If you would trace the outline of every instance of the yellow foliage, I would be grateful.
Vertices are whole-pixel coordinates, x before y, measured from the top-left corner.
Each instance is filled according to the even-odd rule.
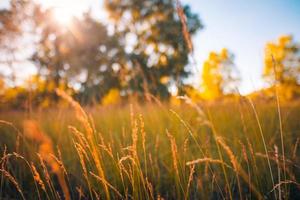
[[[224,47],[221,51],[220,55],[221,59],[223,59],[224,60],[229,58],[229,53],[227,49],[225,48]]]
[[[282,84],[278,86],[278,95],[281,101],[289,101],[295,98],[299,98],[300,94],[300,87],[298,85],[292,84]]]
[[[165,55],[161,55],[159,60],[162,65],[164,66],[168,64],[168,61],[166,56]]]
[[[9,88],[4,91],[4,96],[3,98],[5,102],[13,101],[18,95],[19,94],[23,93],[26,90],[22,87],[17,87],[13,88]]]
[[[102,105],[115,105],[120,103],[121,102],[120,91],[117,89],[111,89],[105,97],[103,97],[102,101]]]
[[[164,76],[160,78],[160,82],[163,84],[167,84],[169,82],[170,78],[169,76]]]
[[[46,97],[42,100],[42,101],[40,105],[38,106],[41,108],[46,108],[50,107],[51,103],[50,99]]]
[[[204,62],[202,74],[202,90],[201,97],[204,99],[210,100],[218,98],[224,95],[224,90],[228,85],[232,81],[234,81],[235,77],[232,77],[232,70],[233,64],[231,56],[229,52],[225,47],[224,49],[222,49],[220,53],[212,52],[209,54],[209,58]]]
[[[263,75],[267,80],[273,84],[275,81],[281,84],[287,83],[290,84],[297,84],[298,78],[298,73],[294,73],[300,70],[300,61],[299,63],[300,58],[298,54],[300,49],[293,41],[293,37],[290,35],[284,35],[278,38],[277,42],[271,42],[267,43],[265,49],[264,66]]]
[[[4,80],[0,78],[0,94],[4,92],[5,85]]]
[[[171,96],[170,99],[170,104],[174,106],[179,106],[181,104],[181,100],[176,97],[178,96]]]
[[[193,87],[189,87],[185,89],[185,91],[187,95],[193,102],[197,102],[201,100],[203,100],[202,95],[200,92],[200,91]]]
[[[288,44],[292,42],[292,38],[293,39],[291,35],[281,35],[283,36],[279,37],[278,42],[279,42],[279,46],[284,47]]]

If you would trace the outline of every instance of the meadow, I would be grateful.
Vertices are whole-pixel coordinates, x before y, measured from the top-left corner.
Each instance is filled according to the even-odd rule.
[[[227,102],[195,104],[186,98],[179,106],[158,102],[141,104],[135,103],[117,106],[83,108],[63,92],[58,93],[70,106],[66,108],[56,108],[41,111],[23,112],[16,111],[0,113],[0,131],[1,135],[0,146],[1,157],[0,199],[300,199],[300,179],[300,140],[300,102],[278,103],[274,101],[265,102],[253,101],[243,96]]]
[[[247,199],[300,199],[300,44],[297,40],[299,15],[297,11],[298,3],[285,1],[279,3],[238,1],[230,2],[217,1],[143,0],[88,0],[1,0],[0,8],[0,200],[13,199],[61,200],[136,199],[146,200]],[[277,40],[273,40],[274,34],[280,34]],[[206,34],[198,35],[203,29]]]

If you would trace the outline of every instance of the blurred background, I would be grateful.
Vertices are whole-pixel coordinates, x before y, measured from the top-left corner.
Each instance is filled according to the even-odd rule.
[[[145,99],[149,101],[155,97],[163,101],[168,101],[174,97],[186,95],[196,101],[219,100],[239,94],[259,96],[263,93],[265,98],[273,98],[268,93],[274,85],[279,85],[285,99],[294,99],[298,97],[299,73],[300,67],[299,42],[300,27],[298,27],[300,2],[295,0],[282,1],[278,0],[252,1],[197,1],[189,0],[179,1],[171,0],[161,1],[75,0],[2,0],[0,4],[0,82],[1,108],[25,109],[29,107],[47,108],[59,102],[54,90],[58,88],[66,91],[83,105],[117,104],[131,100],[141,101]]]

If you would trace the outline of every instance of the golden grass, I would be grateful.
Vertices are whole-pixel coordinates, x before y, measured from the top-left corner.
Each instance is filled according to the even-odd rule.
[[[240,165],[231,149],[230,148],[224,141],[221,137],[219,137],[215,139],[217,140],[217,141],[222,147],[225,151],[229,157],[231,162],[234,169],[237,174],[238,175],[242,177],[243,179],[248,185],[250,189],[251,190],[252,190],[257,197],[259,199],[263,199],[262,195],[260,193],[256,187],[250,182],[249,181],[247,174],[244,170]],[[238,183],[239,190],[242,190],[240,188],[240,183]],[[240,192],[240,197],[242,197],[241,195],[241,191]],[[238,177],[238,182],[239,182],[239,178]]]
[[[12,175],[7,171],[3,169],[0,169],[0,171],[4,176],[5,177],[13,184],[21,196],[23,200],[24,199],[25,199],[24,195],[21,188],[20,187],[18,183]]]
[[[226,107],[208,107],[204,110],[192,102],[187,103],[190,107],[179,106],[170,108],[166,104],[164,109],[155,105],[142,106],[136,105],[103,112],[99,110],[91,110],[91,115],[87,114],[79,104],[62,91],[57,91],[60,96],[69,102],[75,113],[75,117],[68,109],[64,114],[67,120],[62,120],[55,114],[56,118],[44,115],[37,117],[38,120],[20,118],[22,132],[13,124],[4,120],[0,120],[1,128],[9,133],[13,131],[18,134],[9,134],[10,139],[4,138],[5,143],[0,161],[0,198],[8,194],[16,198],[31,199],[153,199],[203,199],[207,198],[236,199],[261,199],[275,197],[279,199],[290,197],[297,197],[295,191],[300,190],[298,169],[299,151],[299,138],[292,136],[284,127],[289,127],[287,123],[282,125],[282,131],[286,132],[285,139],[292,137],[289,141],[284,141],[286,149],[284,157],[278,147],[281,143],[280,135],[273,134],[281,129],[270,128],[270,117],[267,112],[262,112],[265,116],[263,118],[257,107],[234,106]],[[296,130],[298,124],[289,122],[292,130]],[[282,121],[287,116],[282,108]],[[28,189],[24,183],[32,185],[32,189]],[[17,160],[25,160],[25,167],[21,163]],[[239,118],[239,112],[243,113],[243,119]],[[295,111],[291,116],[296,117],[298,112]],[[236,116],[232,110],[238,111]],[[266,109],[265,105],[259,109]],[[267,177],[274,177],[273,181]]]

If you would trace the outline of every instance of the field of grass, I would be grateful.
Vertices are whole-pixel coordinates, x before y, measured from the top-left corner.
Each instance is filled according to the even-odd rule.
[[[0,166],[0,199],[166,199],[300,199],[300,128],[300,104],[296,102],[288,104],[281,104],[279,110],[275,102],[264,103],[254,102],[242,98],[232,102],[207,105],[185,104],[178,106],[172,106],[164,104],[152,104],[89,108],[83,109],[74,101],[62,94],[71,106],[67,108],[44,111],[0,113],[0,151],[1,155]]]

